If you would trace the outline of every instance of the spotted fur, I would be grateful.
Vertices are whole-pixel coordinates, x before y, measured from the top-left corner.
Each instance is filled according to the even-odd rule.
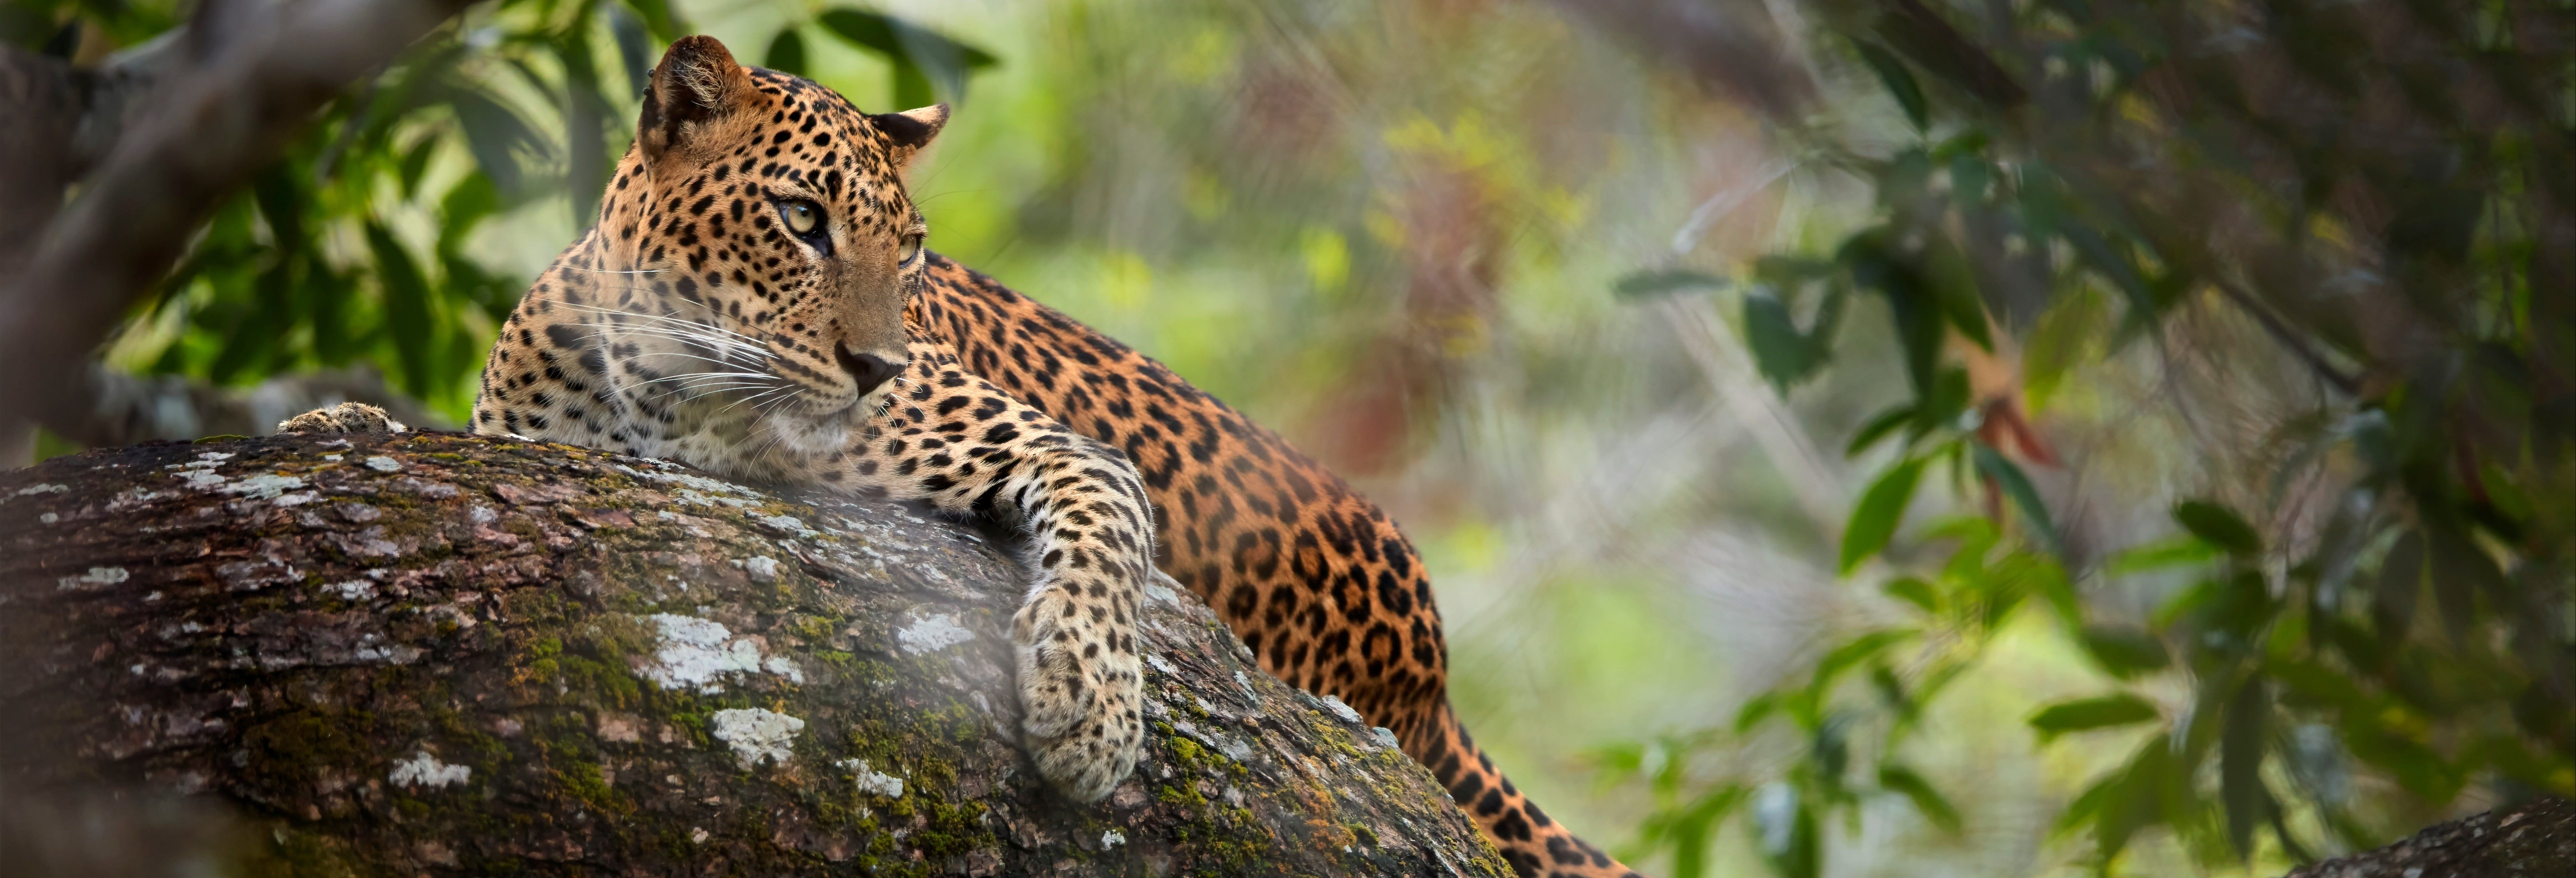
[[[662,456],[738,477],[821,482],[866,494],[926,500],[954,513],[1015,520],[1031,534],[1034,584],[1015,622],[1027,733],[1040,770],[1078,799],[1098,798],[1131,770],[1140,736],[1135,602],[1144,580],[1157,565],[1214,607],[1270,672],[1309,691],[1342,697],[1434,773],[1523,876],[1634,875],[1526,801],[1470,739],[1446,701],[1446,646],[1421,558],[1382,510],[1279,438],[1132,349],[917,245],[927,229],[901,184],[900,171],[945,122],[945,108],[867,116],[833,92],[794,76],[741,67],[711,37],[676,42],[654,73],[634,148],[619,165],[595,228],[543,275],[506,324],[487,364],[473,428]],[[829,214],[828,241],[804,241],[785,226],[787,201],[809,201]]]

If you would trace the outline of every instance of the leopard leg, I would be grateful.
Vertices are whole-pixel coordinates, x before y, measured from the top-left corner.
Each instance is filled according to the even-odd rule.
[[[825,477],[871,495],[926,500],[946,512],[1012,522],[1029,534],[1030,583],[1012,626],[1026,744],[1040,772],[1072,798],[1087,802],[1104,796],[1131,771],[1142,743],[1142,659],[1136,624],[1143,587],[1153,571],[1152,518],[1143,483],[1121,451],[1080,435],[962,369],[940,347],[916,343],[905,383],[890,407]]]
[[[407,426],[392,418],[382,408],[364,403],[344,402],[332,407],[312,410],[281,422],[276,426],[279,433],[369,433],[378,432],[401,433],[410,430]]]

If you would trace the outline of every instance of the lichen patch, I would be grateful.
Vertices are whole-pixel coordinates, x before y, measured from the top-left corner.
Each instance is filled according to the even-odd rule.
[[[905,783],[903,778],[873,770],[866,759],[845,759],[835,763],[840,767],[852,771],[857,791],[889,798],[902,798]]]
[[[793,739],[805,728],[806,722],[796,717],[757,708],[719,710],[711,716],[713,737],[728,744],[747,770],[764,762],[783,763],[792,757]]]
[[[85,574],[57,578],[58,591],[68,591],[101,586],[112,585],[126,581],[130,576],[129,571],[121,567],[90,567]]]
[[[760,645],[751,638],[737,638],[723,625],[711,620],[665,613],[647,617],[660,631],[660,645],[653,663],[644,669],[644,675],[665,689],[694,689],[702,693],[721,693],[725,677],[766,672],[800,685],[805,681],[800,665],[782,656],[763,657]]]
[[[957,617],[953,614],[927,616],[897,632],[898,642],[903,649],[914,654],[930,652],[973,639],[974,633],[958,624]]]
[[[417,786],[426,786],[434,789],[464,783],[470,778],[471,770],[469,766],[444,764],[425,751],[419,751],[414,758],[396,763],[388,778],[391,783],[407,789]]]
[[[305,487],[306,483],[301,477],[270,474],[260,474],[247,477],[231,484],[224,485],[219,489],[226,493],[251,496],[261,499],[275,499],[287,492]],[[217,481],[222,481],[219,475]]]

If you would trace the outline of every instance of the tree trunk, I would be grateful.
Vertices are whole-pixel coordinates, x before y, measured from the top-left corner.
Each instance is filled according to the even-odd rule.
[[[97,789],[165,791],[229,812],[235,842],[218,853],[257,874],[1503,875],[1507,870],[1429,775],[1338,702],[1318,700],[1266,676],[1212,614],[1185,593],[1158,586],[1147,603],[1149,744],[1135,774],[1098,805],[1074,806],[1047,788],[1019,750],[1007,628],[1022,582],[1007,552],[979,533],[900,506],[756,491],[668,464],[566,446],[418,433],[147,445],[54,459],[0,478],[0,801],[98,801]],[[43,868],[41,835],[0,808],[0,868]]]

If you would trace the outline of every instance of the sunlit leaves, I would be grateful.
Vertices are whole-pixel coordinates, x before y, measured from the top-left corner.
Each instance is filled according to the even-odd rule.
[[[943,100],[962,104],[971,72],[997,64],[1000,59],[983,50],[893,16],[874,11],[843,7],[827,10],[815,19],[826,31],[882,57],[892,66],[894,83],[893,110],[913,109]]]
[[[2169,667],[2172,658],[2161,639],[2141,628],[2119,625],[2087,625],[2079,633],[2079,641],[2086,651],[2103,669],[2117,677],[2128,678]]]
[[[1634,273],[1621,278],[1613,284],[1613,292],[1624,297],[1650,297],[1699,290],[1718,290],[1729,286],[1726,279],[1700,271],[1685,269],[1667,269]]]
[[[2261,550],[2261,538],[2251,525],[2224,506],[2205,501],[2192,500],[2178,504],[2173,511],[2173,518],[2189,532],[2212,545],[2241,556],[2253,555]]]
[[[806,76],[806,48],[799,32],[791,27],[780,31],[772,40],[762,57],[761,66],[798,76]]]
[[[376,264],[388,324],[395,328],[392,337],[398,355],[400,386],[417,397],[430,395],[440,380],[437,342],[429,287],[409,253],[381,224],[370,222],[365,225],[365,237]]]
[[[1778,388],[1785,389],[1815,374],[1828,362],[1831,337],[1841,318],[1845,296],[1839,287],[1827,293],[1810,330],[1801,330],[1790,312],[1789,303],[1782,301],[1769,286],[1756,287],[1743,297],[1745,329],[1758,370]]]
[[[1979,444],[1973,450],[1977,470],[1995,484],[2026,517],[2031,536],[2053,553],[2061,552],[2054,523],[2036,488],[2019,466],[1989,447]]]
[[[1954,805],[1927,781],[1911,769],[1899,764],[1888,764],[1880,768],[1878,782],[1881,787],[1905,796],[1926,819],[1945,832],[1956,835],[1962,831],[1963,821]]]
[[[532,164],[544,161],[554,155],[551,145],[515,110],[480,85],[459,81],[446,86],[445,97],[463,131],[464,138],[477,163],[505,196],[517,197],[527,193]]]
[[[1879,477],[1867,490],[1855,508],[1844,532],[1838,569],[1846,575],[1868,558],[1883,549],[1894,533],[1913,494],[1925,462],[1919,459],[1903,462]]]
[[[2061,734],[2138,724],[2156,719],[2161,715],[2154,706],[2133,695],[2120,694],[2058,703],[2044,708],[2029,718],[2028,724],[2039,733],[2043,742]]]
[[[2264,679],[2257,677],[2245,681],[2227,705],[2220,746],[2220,791],[2231,842],[2241,859],[2253,854],[2253,835],[2257,822],[2265,818],[2274,804],[2258,773],[2265,759],[2266,737],[2271,711],[2271,702]]]
[[[1894,54],[1874,43],[1865,41],[1854,41],[1853,46],[1897,102],[1918,132],[1927,130],[1929,126],[1928,104],[1921,88],[1911,73]]]

